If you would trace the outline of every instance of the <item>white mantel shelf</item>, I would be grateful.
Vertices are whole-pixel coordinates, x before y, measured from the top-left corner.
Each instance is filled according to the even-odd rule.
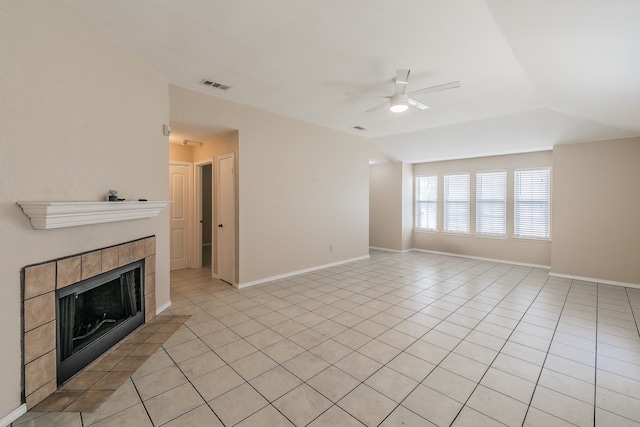
[[[171,202],[165,201],[122,201],[112,202],[104,201],[82,202],[51,202],[35,201],[31,202],[16,202],[29,218],[33,229],[50,229],[110,222],[155,217],[158,213]]]

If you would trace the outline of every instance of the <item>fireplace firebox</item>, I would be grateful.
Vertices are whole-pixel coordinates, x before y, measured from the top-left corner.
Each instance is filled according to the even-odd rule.
[[[72,285],[56,290],[56,314],[57,381],[58,387],[130,333],[145,322],[144,293],[144,261],[137,261]]]

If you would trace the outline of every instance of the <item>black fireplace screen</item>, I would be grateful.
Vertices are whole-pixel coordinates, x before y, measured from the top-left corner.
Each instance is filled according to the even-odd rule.
[[[57,315],[58,331],[58,385],[63,382],[103,353],[129,333],[144,322],[143,297],[144,293],[143,282],[144,275],[142,262],[136,262],[82,282],[58,290],[58,311]]]

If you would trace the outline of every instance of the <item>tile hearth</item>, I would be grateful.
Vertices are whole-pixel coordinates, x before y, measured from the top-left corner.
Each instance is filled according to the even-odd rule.
[[[105,401],[177,331],[191,316],[187,315],[162,315],[155,318],[135,331],[60,387],[52,394],[34,407],[31,411],[38,412],[93,412]]]

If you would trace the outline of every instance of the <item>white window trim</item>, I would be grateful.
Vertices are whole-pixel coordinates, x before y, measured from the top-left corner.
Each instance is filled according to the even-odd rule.
[[[478,238],[487,239],[502,240],[506,240],[510,237],[506,234],[504,235],[488,234],[478,233],[474,233],[474,237]]]
[[[441,234],[441,231],[438,230],[424,229],[414,227],[413,230],[413,231],[418,233],[435,234]]]
[[[552,203],[553,197],[552,193],[553,189],[553,181],[552,166],[541,166],[539,167],[515,168],[513,174],[513,234],[512,239],[519,240],[537,242],[551,242],[552,236]],[[522,236],[516,234],[516,193],[516,173],[522,171],[537,171],[539,170],[548,170],[549,174],[549,184],[548,203],[547,201],[549,212],[548,237]]]
[[[522,241],[526,241],[540,243],[550,243],[552,242],[551,238],[547,239],[541,238],[525,237],[521,237],[514,235],[510,237],[514,240]]]

